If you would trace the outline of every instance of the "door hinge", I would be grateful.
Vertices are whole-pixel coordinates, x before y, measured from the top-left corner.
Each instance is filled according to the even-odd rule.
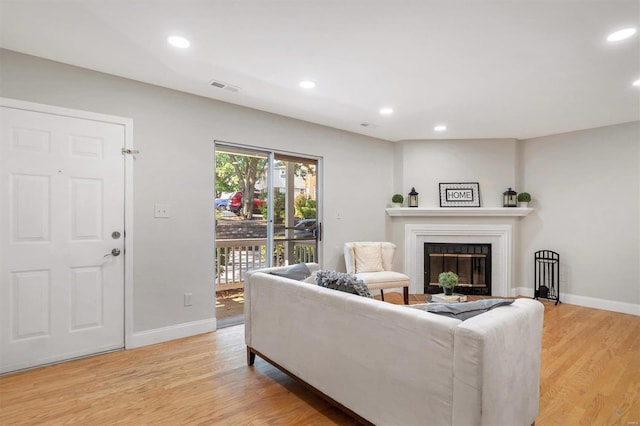
[[[135,150],[124,148],[123,149],[122,147],[121,152],[123,155],[128,154],[132,155],[139,154],[139,150]]]

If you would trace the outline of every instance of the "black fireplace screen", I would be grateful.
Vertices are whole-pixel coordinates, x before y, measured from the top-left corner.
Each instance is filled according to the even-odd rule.
[[[425,293],[433,294],[443,292],[438,283],[438,277],[440,273],[450,271],[456,273],[459,279],[459,284],[454,290],[459,293],[474,295],[491,295],[491,244],[478,244],[424,243],[425,262],[424,281]]]

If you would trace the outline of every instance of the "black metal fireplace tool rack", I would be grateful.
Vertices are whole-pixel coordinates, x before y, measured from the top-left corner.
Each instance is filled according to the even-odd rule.
[[[534,282],[535,286],[534,293],[534,298],[537,299],[541,298],[551,300],[555,300],[555,305],[561,303],[559,299],[559,273],[560,257],[558,253],[550,250],[541,250],[534,253]]]

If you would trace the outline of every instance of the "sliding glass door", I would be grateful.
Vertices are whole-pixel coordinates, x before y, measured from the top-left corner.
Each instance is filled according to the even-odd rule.
[[[224,326],[226,317],[232,318],[231,323],[242,322],[241,310],[244,278],[247,271],[266,267],[290,265],[301,262],[320,262],[321,250],[320,192],[318,187],[320,167],[320,159],[299,155],[254,148],[216,141],[215,146],[215,232],[217,317],[219,326]]]
[[[318,160],[279,154],[275,154],[275,161],[273,169],[273,188],[274,192],[273,215],[273,239],[275,260],[274,264],[283,266],[303,262],[318,262],[318,245],[321,227],[318,218],[318,192],[317,188]]]

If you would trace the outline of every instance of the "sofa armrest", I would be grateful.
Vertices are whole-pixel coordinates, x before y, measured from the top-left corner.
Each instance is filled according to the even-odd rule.
[[[285,271],[294,265],[287,266],[266,268],[249,271],[246,272],[244,276],[244,312],[245,334],[245,341],[248,346],[251,346],[251,311],[250,307],[251,303],[251,286],[250,284],[252,276],[257,273],[269,273],[275,271]],[[312,273],[319,269],[319,265],[316,263],[306,263],[306,265]]]
[[[529,299],[516,299],[513,304],[494,309],[463,322],[456,329],[454,349],[454,400],[453,423],[469,425],[529,425],[534,423],[538,413],[541,348],[544,306],[539,302]]]

